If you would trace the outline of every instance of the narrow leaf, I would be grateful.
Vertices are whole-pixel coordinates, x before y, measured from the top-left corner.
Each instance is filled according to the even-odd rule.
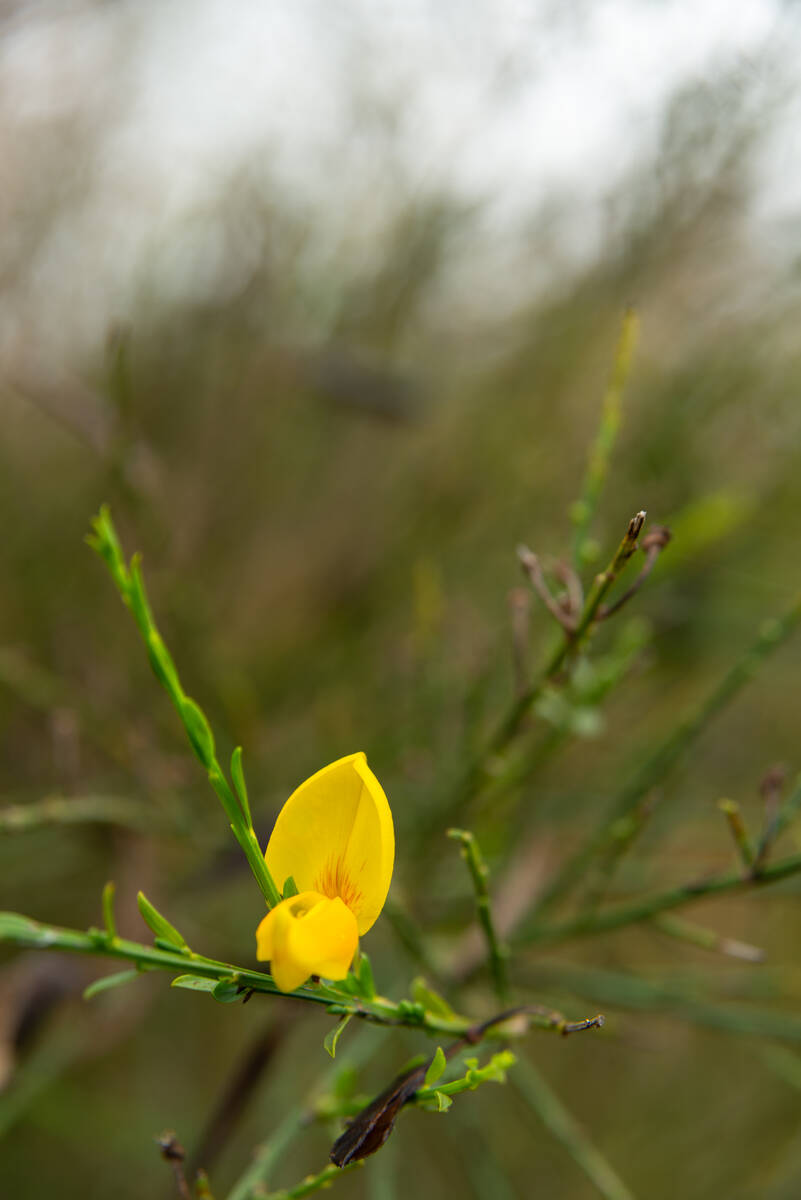
[[[199,976],[185,974],[177,977],[171,981],[171,987],[181,988],[182,989],[209,992],[213,992],[219,981]]]
[[[297,886],[293,877],[290,874],[285,881],[283,887],[282,898],[287,899],[299,894]]]
[[[135,969],[130,969],[102,977],[87,986],[83,992],[83,999],[88,1000],[102,992],[128,983],[139,977],[141,972]]]
[[[447,1062],[442,1046],[438,1046],[424,1077],[423,1087],[427,1088],[433,1086],[440,1078],[445,1070]]]
[[[154,673],[161,684],[176,703],[182,695],[182,691],[176,667],[168,650],[160,635],[154,628],[147,633],[146,646],[149,660]]]
[[[156,936],[154,939],[154,947],[173,954],[178,954],[186,956],[191,956],[191,951],[187,946],[179,947],[173,940]]]
[[[58,939],[58,932],[26,916],[11,912],[1,912],[0,917],[0,941],[6,941],[19,945],[41,948],[47,947],[55,943]]]
[[[341,1018],[334,1028],[327,1033],[324,1039],[324,1048],[333,1060],[335,1057],[337,1044],[340,1036],[344,1029],[351,1020],[352,1014],[347,1014]]]
[[[212,767],[215,761],[215,744],[213,735],[206,716],[194,700],[188,697],[182,697],[180,705],[180,711],[183,722],[190,741],[197,756],[207,769]]]
[[[358,974],[361,995],[366,999],[370,1000],[374,999],[376,995],[376,991],[370,958],[362,951],[359,953]]]
[[[249,828],[252,828],[252,820],[242,762],[242,747],[236,747],[232,753],[230,766],[232,779]]]
[[[140,912],[144,920],[157,937],[180,949],[189,948],[184,938],[166,918],[162,916],[141,891],[137,894],[137,901]]]
[[[108,936],[112,939],[116,938],[117,934],[114,912],[115,885],[113,881],[108,881],[103,888],[102,897],[102,907],[104,923]]]
[[[437,1102],[437,1111],[444,1112],[450,1108],[453,1102],[451,1098],[442,1091],[436,1090],[435,1095]]]
[[[442,996],[430,987],[424,977],[418,977],[413,980],[411,987],[412,999],[423,1006],[426,1011],[434,1015],[449,1018],[455,1018],[457,1014]]]
[[[219,980],[212,989],[212,994],[215,1000],[221,1003],[233,1003],[241,997],[242,987],[237,977],[229,977]]]
[[[152,615],[150,611],[145,591],[141,570],[141,555],[137,553],[132,556],[130,564],[128,595],[130,605],[141,631],[144,632],[155,627]]]

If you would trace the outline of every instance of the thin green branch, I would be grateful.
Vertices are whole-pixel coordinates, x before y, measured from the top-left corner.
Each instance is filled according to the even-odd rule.
[[[799,775],[790,794],[771,820],[767,823],[763,834],[758,844],[753,864],[753,869],[758,872],[762,869],[772,848],[784,831],[795,818],[801,810],[801,775]]]
[[[381,915],[389,924],[399,943],[413,962],[435,983],[440,983],[442,976],[441,967],[434,959],[428,946],[425,934],[409,911],[394,895],[390,894],[386,901]]]
[[[223,986],[224,1000],[255,993],[284,996],[269,974],[208,958],[160,939],[158,944],[151,946],[112,936],[107,931],[91,930],[86,932],[43,924],[21,914],[0,912],[0,942],[26,947],[97,955],[131,962],[140,970],[163,969],[183,977],[179,986],[185,986],[187,977],[203,981],[215,981]],[[291,994],[292,998],[322,1005],[337,1015],[350,1014],[380,1025],[409,1027],[434,1036],[470,1036],[476,1043],[485,1033],[475,1036],[476,1025],[464,1016],[429,1011],[421,1003],[407,1000],[393,1001],[377,996],[370,999],[341,990],[336,985],[319,983],[300,987]],[[585,1021],[569,1022],[562,1014],[541,1006],[530,1005],[513,1012],[526,1015],[526,1026],[565,1034],[596,1026],[600,1020],[594,1017]],[[480,1027],[493,1037],[505,1036],[496,1029],[502,1020],[496,1018]]]
[[[436,1104],[439,1096],[451,1097],[467,1091],[475,1090],[485,1082],[505,1083],[506,1073],[518,1060],[510,1051],[505,1050],[493,1055],[484,1067],[479,1067],[475,1059],[466,1060],[467,1069],[464,1076],[443,1084],[437,1083],[420,1088],[414,1095],[414,1103],[425,1107]]]
[[[801,855],[793,855],[763,868],[757,873],[745,874],[740,870],[718,875],[672,888],[597,911],[586,912],[560,922],[545,924],[535,917],[521,928],[513,944],[556,943],[583,936],[608,932],[647,920],[663,912],[728,892],[741,891],[774,883],[801,872]]]
[[[263,1200],[301,1200],[319,1190],[330,1187],[333,1181],[346,1173],[364,1165],[363,1160],[358,1160],[340,1167],[330,1164],[323,1168],[318,1174],[309,1176],[298,1184],[291,1188],[274,1192],[267,1193]]]
[[[527,716],[548,685],[562,670],[567,660],[591,635],[602,603],[626,564],[636,550],[637,540],[645,522],[645,512],[639,512],[630,520],[623,538],[607,567],[596,576],[575,629],[570,632],[564,631],[537,679],[517,695],[483,748],[474,756],[444,808],[432,813],[436,820],[449,825],[481,791],[488,780],[487,766],[497,757],[506,751],[518,735]]]
[[[541,1120],[550,1133],[559,1141],[605,1200],[633,1200],[633,1195],[556,1094],[536,1067],[529,1060],[521,1059],[511,1078],[513,1085]]]
[[[544,890],[535,910],[536,916],[565,896],[576,883],[583,878],[592,859],[606,847],[614,832],[616,822],[634,812],[646,793],[663,781],[666,775],[717,715],[726,708],[753,677],[766,658],[785,643],[801,622],[801,598],[799,596],[783,616],[764,623],[755,640],[745,653],[727,672],[707,696],[689,712],[649,758],[642,765],[622,790],[605,821],[574,855],[565,862],[548,888]]]
[[[142,636],[153,671],[174,705],[197,757],[201,762],[230,822],[233,833],[243,850],[256,880],[269,906],[276,906],[282,898],[270,874],[252,824],[241,764],[241,753],[234,752],[232,763],[233,790],[217,760],[214,736],[204,712],[184,691],[176,668],[152,616],[141,573],[139,557],[135,555],[128,566],[125,560],[108,508],[104,506],[92,523],[92,532],[86,540],[104,561],[123,601],[130,610]]]
[[[557,988],[581,996],[589,1003],[640,1011],[666,1012],[679,1019],[707,1028],[738,1035],[780,1039],[796,1043],[801,1042],[801,1019],[796,1013],[779,1007],[772,1009],[726,999],[716,999],[700,993],[697,984],[663,977],[656,981],[641,976],[591,967],[587,968],[564,962],[546,962],[541,959],[528,968],[538,987]],[[778,1001],[787,1000],[777,988],[769,994]],[[749,981],[754,978],[754,972],[748,972]],[[521,971],[526,971],[525,964],[521,964]]]
[[[653,918],[652,925],[660,932],[672,938],[711,952],[716,952],[745,962],[760,963],[765,960],[765,953],[761,948],[742,941],[724,936],[715,931],[671,914],[667,913]]]
[[[622,399],[628,378],[638,335],[639,325],[637,314],[629,309],[624,315],[612,370],[603,400],[600,423],[590,455],[580,497],[572,507],[571,516],[575,529],[573,545],[573,559],[577,568],[584,566],[588,560],[589,530],[596,511],[608,472],[611,455],[620,428]]]
[[[26,804],[8,805],[0,808],[0,836],[28,832],[47,827],[77,824],[111,824],[129,828],[141,832],[151,832],[163,828],[166,824],[163,814],[153,807],[115,796],[92,795],[73,797],[64,797],[55,795]]]
[[[746,870],[751,870],[755,860],[755,852],[743,818],[739,803],[729,799],[722,799],[717,805],[725,817],[743,865]]]
[[[252,1162],[240,1177],[227,1195],[226,1200],[248,1200],[257,1193],[265,1197],[264,1182],[283,1155],[291,1142],[307,1123],[307,1115],[304,1109],[292,1109],[284,1118],[266,1141],[256,1148]]]
[[[486,939],[490,962],[490,967],[496,993],[501,1004],[507,1004],[509,997],[508,962],[508,950],[500,941],[494,924],[488,887],[488,870],[475,837],[472,832],[460,829],[448,829],[448,836],[460,842],[462,856],[467,864],[474,888],[478,916]]]

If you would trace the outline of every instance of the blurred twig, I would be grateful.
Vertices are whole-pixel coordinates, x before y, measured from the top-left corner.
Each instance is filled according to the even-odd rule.
[[[559,1141],[605,1200],[633,1200],[633,1195],[597,1148],[593,1144],[581,1126],[567,1109],[535,1066],[528,1059],[519,1059],[515,1071],[511,1077],[514,1087],[536,1113],[550,1133]]]
[[[193,1174],[198,1167],[211,1168],[231,1136],[232,1132],[251,1099],[255,1090],[285,1039],[289,1025],[294,1019],[294,1011],[290,1006],[279,1003],[268,1026],[248,1045],[245,1053],[235,1066],[200,1136],[192,1154]]]
[[[443,807],[434,810],[432,817],[448,826],[463,812],[468,803],[476,798],[486,782],[488,764],[505,752],[516,737],[536,701],[542,694],[547,684],[557,677],[571,653],[575,652],[590,635],[602,604],[617,578],[636,549],[638,537],[644,525],[646,513],[641,511],[630,520],[623,538],[605,570],[596,576],[586,600],[580,617],[571,631],[563,630],[563,635],[536,680],[517,696],[482,749],[473,757],[453,794]],[[524,548],[517,553],[529,553]]]
[[[507,1004],[509,996],[509,987],[507,961],[508,953],[505,947],[500,942],[493,919],[488,886],[488,870],[475,837],[470,831],[458,829],[449,829],[448,836],[460,842],[462,856],[467,864],[475,892],[477,910],[488,948],[491,971],[497,996],[501,1004]]]
[[[185,1151],[173,1132],[167,1131],[156,1139],[163,1159],[171,1165],[177,1193],[182,1200],[193,1200],[186,1178],[184,1169]]]
[[[586,1003],[635,1010],[664,1012],[684,1021],[732,1034],[766,1038],[775,1038],[796,1043],[801,1042],[801,1019],[795,1012],[761,1007],[748,1003],[719,1000],[707,995],[694,984],[690,986],[683,980],[649,979],[639,975],[561,962],[545,962],[541,960],[527,967],[521,960],[520,972],[539,987],[557,988],[560,994],[565,991],[583,998]]]
[[[624,316],[612,371],[603,400],[601,418],[596,438],[591,450],[587,470],[579,500],[574,504],[571,515],[575,527],[573,557],[576,568],[582,568],[588,558],[589,529],[595,514],[608,471],[610,456],[616,440],[621,420],[621,404],[637,340],[639,325],[637,314],[629,309]]]
[[[265,1142],[257,1148],[254,1154],[253,1161],[228,1193],[226,1200],[246,1200],[258,1194],[265,1196],[264,1182],[293,1139],[307,1124],[307,1116],[304,1109],[291,1109]]]
[[[545,924],[535,915],[518,933],[513,943],[558,942],[582,936],[607,932],[646,920],[660,913],[727,892],[740,891],[777,882],[801,872],[801,855],[793,855],[761,869],[758,873],[745,875],[739,871],[712,876],[600,910],[593,910],[559,922]]]
[[[566,861],[543,893],[534,911],[539,914],[562,897],[583,877],[590,862],[607,844],[614,833],[615,823],[635,810],[643,797],[661,781],[682,755],[698,738],[715,716],[722,712],[752,678],[763,662],[791,636],[801,620],[801,597],[799,597],[782,617],[764,623],[756,639],[741,658],[731,667],[708,695],[689,712],[654,752],[646,760],[619,795],[610,814],[597,831],[588,838],[578,852]]]
[[[765,952],[760,948],[736,939],[724,936],[715,931],[671,914],[663,914],[652,919],[652,926],[671,938],[711,951],[744,961],[755,963],[764,962]]]
[[[757,848],[752,868],[757,873],[763,868],[772,848],[780,836],[801,810],[801,774],[796,779],[791,792],[783,804],[777,806],[771,815],[767,816],[763,833]]]
[[[8,805],[0,808],[0,835],[29,832],[37,829],[51,826],[94,823],[115,825],[129,828],[139,832],[161,833],[167,825],[163,812],[150,806],[116,796],[91,795],[74,797],[64,797],[55,795],[27,804]]]
[[[722,799],[717,805],[725,817],[744,868],[748,871],[752,869],[754,862],[754,850],[742,814],[740,807],[735,801],[728,799]]]

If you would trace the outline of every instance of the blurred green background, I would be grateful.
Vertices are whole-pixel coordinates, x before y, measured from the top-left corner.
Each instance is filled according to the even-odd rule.
[[[398,833],[394,895],[426,930],[443,973],[474,918],[469,880],[437,813],[514,690],[509,592],[521,586],[516,544],[563,558],[624,310],[635,305],[642,331],[594,536],[607,556],[638,508],[675,533],[646,588],[592,646],[596,662],[636,642],[629,671],[602,706],[564,704],[540,713],[524,744],[536,750],[521,780],[459,816],[479,833],[499,885],[521,843],[531,850],[519,887],[530,896],[601,817],[635,765],[798,592],[801,450],[797,213],[780,225],[759,222],[770,139],[797,101],[776,43],[730,59],[715,73],[684,80],[661,104],[654,132],[592,210],[597,236],[586,250],[581,208],[556,190],[514,227],[493,225],[484,206],[395,155],[398,117],[355,83],[345,138],[366,137],[374,182],[351,213],[311,202],[250,161],[208,180],[201,199],[139,252],[126,301],[92,274],[98,261],[132,254],[112,216],[104,227],[96,176],[105,162],[94,123],[55,92],[31,115],[13,85],[11,49],[26,15],[5,26],[3,124],[18,136],[4,208],[5,261],[0,460],[0,804],[29,806],[54,795],[95,807],[100,819],[0,834],[0,907],[76,928],[99,922],[102,884],[116,880],[122,932],[145,939],[134,896],[141,887],[205,954],[249,964],[262,901],[107,577],[82,540],[100,503],[108,500],[127,550],[141,549],[154,610],[187,687],[211,716],[223,749],[242,743],[257,824],[265,842],[280,804],[300,781],[334,758],[363,748],[390,798]],[[606,1030],[565,1041],[532,1032],[524,1048],[637,1197],[792,1197],[801,1185],[798,882],[698,906],[697,920],[766,950],[759,966],[692,949],[647,927],[520,953],[511,970],[522,997],[558,1005],[573,1018],[604,1010]],[[3,955],[0,980],[0,1191],[6,1197],[127,1198],[173,1194],[152,1138],[167,1126],[207,1161],[218,1200],[263,1140],[327,1065],[321,1042],[332,1018],[288,1001],[221,1006],[150,977],[84,1004],[80,992],[106,965],[31,953]],[[716,801],[736,798],[754,831],[763,819],[758,782],[774,763],[799,771],[799,638],[787,644],[657,789],[654,815],[614,882],[614,895],[628,896],[732,866],[736,856]],[[460,1097],[447,1117],[407,1112],[384,1152],[335,1186],[342,1197],[590,1197],[597,1193],[511,1083]],[[385,1037],[350,1029],[343,1037],[363,1046],[359,1091],[379,1090],[425,1041],[407,1032]],[[421,970],[385,918],[368,938],[380,990],[400,996]],[[271,1186],[288,1185],[325,1162],[333,1130],[313,1127],[288,1152]],[[33,308],[57,219],[72,213],[71,276]],[[553,636],[546,613],[532,600],[530,671],[542,660]],[[74,12],[51,36],[77,71],[74,38],[89,38]],[[458,1001],[476,1015],[492,1010],[487,979],[479,975]],[[229,1130],[216,1114],[228,1089],[244,1101]],[[653,986],[638,1003],[629,982],[635,975]],[[747,1032],[767,1012],[769,1037]]]

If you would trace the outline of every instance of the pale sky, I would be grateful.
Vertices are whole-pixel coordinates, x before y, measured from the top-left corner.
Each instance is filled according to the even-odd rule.
[[[0,26],[0,129],[10,148],[0,181],[13,210],[25,212],[39,174],[15,170],[12,163],[35,153],[43,133],[74,117],[94,147],[86,170],[85,197],[53,213],[18,286],[23,300],[0,326],[0,341],[32,322],[49,340],[89,346],[133,304],[145,271],[164,294],[180,297],[220,282],[236,291],[259,251],[257,238],[235,261],[202,211],[230,174],[246,164],[250,178],[276,181],[310,217],[323,255],[359,228],[366,248],[400,188],[424,191],[444,187],[485,206],[483,225],[488,238],[506,236],[547,202],[564,195],[583,216],[571,231],[566,252],[577,257],[595,251],[600,229],[592,208],[637,161],[652,153],[666,100],[682,85],[711,79],[734,62],[758,62],[764,47],[782,48],[790,64],[801,48],[794,11],[773,0],[604,0],[567,2],[375,0],[139,0],[87,3],[26,3]],[[786,119],[773,137],[756,209],[763,223],[795,215],[801,198],[795,125]],[[13,220],[0,239],[14,248]]]

